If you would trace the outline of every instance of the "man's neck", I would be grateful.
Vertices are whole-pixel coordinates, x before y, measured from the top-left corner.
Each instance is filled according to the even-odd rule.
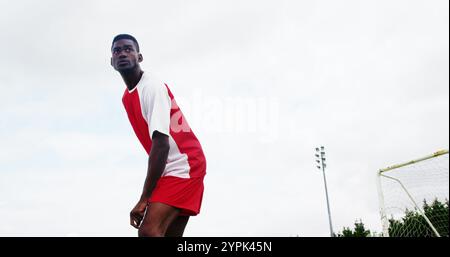
[[[127,87],[130,91],[136,87],[136,86],[139,82],[143,74],[143,72],[140,68],[136,68],[131,70],[122,72],[120,73]]]

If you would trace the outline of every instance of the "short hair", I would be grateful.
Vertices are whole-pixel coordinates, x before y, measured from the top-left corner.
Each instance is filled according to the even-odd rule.
[[[115,36],[112,42],[111,50],[114,44],[114,42],[115,42],[122,39],[127,39],[131,40],[136,44],[137,52],[140,52],[139,45],[136,39],[132,36],[128,34],[120,34],[116,36]]]

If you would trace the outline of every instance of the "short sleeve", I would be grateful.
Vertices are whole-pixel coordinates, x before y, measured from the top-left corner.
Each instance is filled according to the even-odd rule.
[[[148,90],[146,95],[147,99],[146,110],[146,116],[148,124],[149,129],[150,137],[152,137],[155,130],[169,136],[170,130],[170,120],[171,100],[166,87],[163,83],[158,83],[151,86]]]

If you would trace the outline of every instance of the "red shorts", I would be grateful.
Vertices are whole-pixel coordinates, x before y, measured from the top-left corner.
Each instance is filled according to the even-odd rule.
[[[164,176],[159,179],[155,188],[148,202],[160,202],[181,209],[180,216],[195,216],[199,214],[202,201],[204,188],[203,181],[204,177],[194,178],[182,178],[171,176]]]

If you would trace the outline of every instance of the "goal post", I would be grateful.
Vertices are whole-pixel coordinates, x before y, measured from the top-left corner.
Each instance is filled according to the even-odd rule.
[[[380,212],[383,230],[383,236],[406,237],[437,236],[449,236],[449,213],[448,209],[449,189],[449,167],[448,150],[441,150],[433,154],[404,163],[398,164],[381,169],[377,173],[377,185],[380,208]]]

